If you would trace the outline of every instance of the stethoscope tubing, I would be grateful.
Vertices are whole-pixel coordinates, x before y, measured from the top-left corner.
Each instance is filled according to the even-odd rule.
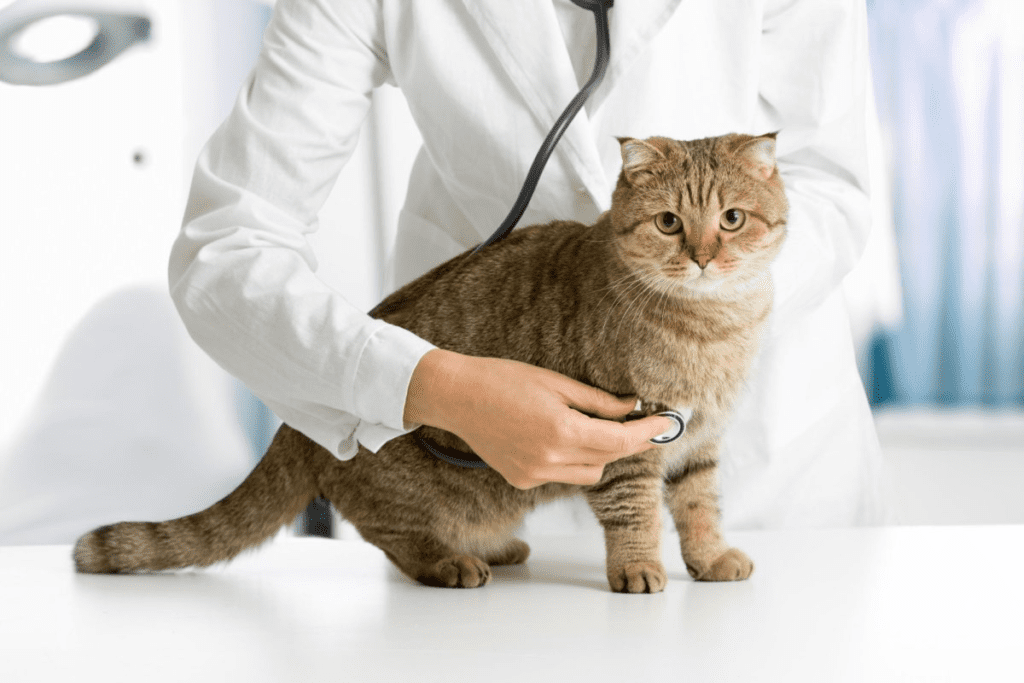
[[[519,194],[509,213],[496,231],[485,241],[475,248],[475,253],[505,238],[513,229],[524,213],[539,183],[540,177],[547,162],[563,134],[594,91],[598,88],[604,77],[610,60],[610,38],[607,12],[613,5],[614,0],[571,0],[577,5],[594,13],[597,31],[597,50],[592,75],[558,118],[542,144],[535,157]]]

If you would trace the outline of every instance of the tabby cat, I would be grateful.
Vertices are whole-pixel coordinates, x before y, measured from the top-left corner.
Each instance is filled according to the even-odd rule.
[[[730,135],[693,141],[620,138],[623,166],[609,209],[592,227],[564,220],[522,229],[477,254],[462,253],[392,294],[374,313],[444,348],[464,354],[512,359],[545,367],[617,395],[637,395],[648,414],[665,408],[694,410],[683,438],[608,464],[596,486],[549,483],[524,491],[511,486],[492,468],[462,468],[429,454],[421,444],[474,459],[466,443],[454,435],[428,426],[390,441],[374,455],[362,448],[352,460],[341,461],[288,425],[282,426],[261,462],[234,492],[204,511],[167,522],[126,522],[98,528],[79,539],[72,554],[79,572],[122,573],[211,565],[268,539],[321,495],[409,577],[429,586],[478,587],[490,581],[490,565],[524,563],[530,547],[513,535],[528,511],[547,501],[582,492],[605,531],[609,586],[617,592],[658,592],[665,587],[666,573],[660,558],[660,502],[665,500],[675,521],[687,570],[696,580],[735,580],[748,578],[754,566],[744,553],[725,544],[719,528],[717,473],[721,434],[753,358],[771,307],[772,287],[768,266],[783,244],[788,206],[775,158],[775,136]]]

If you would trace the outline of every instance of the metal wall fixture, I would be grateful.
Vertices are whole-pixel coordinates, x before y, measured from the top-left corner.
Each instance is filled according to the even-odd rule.
[[[31,0],[21,0],[0,11],[0,80],[15,85],[43,86],[58,84],[84,77],[105,66],[134,45],[147,41],[150,37],[151,23],[149,18],[140,12],[105,9],[91,9],[88,3],[76,4],[68,2],[50,3]],[[40,22],[60,17],[85,18],[95,25],[95,34],[90,42],[75,54],[53,61],[38,61],[18,49],[19,40],[28,29]]]

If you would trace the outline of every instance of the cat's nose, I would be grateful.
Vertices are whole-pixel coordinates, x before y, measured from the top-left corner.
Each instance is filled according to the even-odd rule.
[[[692,259],[700,268],[703,271],[707,266],[712,259],[712,255],[704,255],[694,254]]]

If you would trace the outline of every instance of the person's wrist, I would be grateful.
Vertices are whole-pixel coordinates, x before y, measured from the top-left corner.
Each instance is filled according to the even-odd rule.
[[[444,428],[448,427],[448,408],[452,399],[451,390],[453,379],[461,366],[464,357],[460,354],[442,349],[432,349],[422,357],[413,372],[407,393],[404,414],[405,422]]]

